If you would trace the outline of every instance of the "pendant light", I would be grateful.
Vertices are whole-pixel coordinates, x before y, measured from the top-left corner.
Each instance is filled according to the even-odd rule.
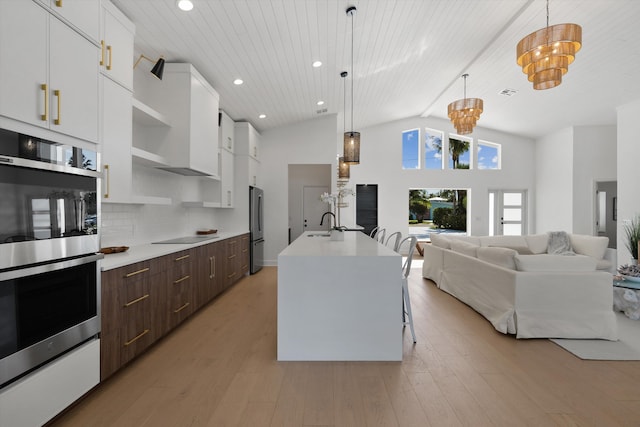
[[[353,106],[354,81],[353,62],[354,64],[353,56],[354,34],[354,17],[356,10],[356,6],[351,6],[346,9],[346,14],[351,17],[351,95],[351,131],[344,133],[343,154],[344,152],[344,162],[353,165],[359,164],[360,152],[360,133],[353,131]]]
[[[464,98],[454,101],[448,105],[448,116],[456,129],[457,133],[461,135],[470,134],[475,126],[478,119],[483,111],[483,100],[478,98],[466,98],[466,80],[469,75],[464,73],[462,77],[464,80]]]
[[[338,182],[344,181],[348,181],[350,177],[350,165],[344,161],[344,156],[340,156],[338,159]],[[343,80],[343,132],[347,131],[346,130],[346,78],[349,72],[345,71],[341,71],[340,75]]]
[[[522,67],[522,71],[528,76],[528,80],[533,83],[533,89],[542,90],[552,88],[561,84],[563,75],[567,73],[568,67],[575,59],[575,55],[581,48],[582,29],[579,25],[566,23],[549,26],[549,0],[546,1],[546,27],[529,34],[520,41],[517,46],[517,63]]]

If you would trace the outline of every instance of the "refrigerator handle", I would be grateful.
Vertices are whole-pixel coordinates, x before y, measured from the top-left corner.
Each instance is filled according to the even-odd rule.
[[[262,205],[261,203],[262,199],[262,195],[259,195],[258,198],[258,230],[261,231],[262,231],[261,223],[262,217]]]

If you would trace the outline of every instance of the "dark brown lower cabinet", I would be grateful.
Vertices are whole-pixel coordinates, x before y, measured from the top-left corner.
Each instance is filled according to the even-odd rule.
[[[103,272],[101,278],[101,317],[102,321],[101,342],[101,380],[104,380],[143,352],[157,340],[179,325],[194,312],[243,277],[248,270],[248,234],[226,239],[152,259]]]

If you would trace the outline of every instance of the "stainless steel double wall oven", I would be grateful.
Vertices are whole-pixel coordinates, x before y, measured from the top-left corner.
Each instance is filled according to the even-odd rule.
[[[0,387],[7,384],[88,340],[95,338],[100,330],[100,311],[99,238],[99,215],[100,211],[98,157],[96,152],[33,137],[0,128]]]

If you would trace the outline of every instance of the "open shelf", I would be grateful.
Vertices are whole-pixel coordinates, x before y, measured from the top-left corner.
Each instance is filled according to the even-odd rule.
[[[167,117],[140,101],[134,98],[132,101],[133,111],[133,122],[146,126],[160,126],[171,127],[171,122]]]
[[[131,150],[132,157],[132,161],[137,164],[152,167],[164,167],[169,165],[168,161],[163,157],[158,155],[141,149],[136,147],[132,147]]]

